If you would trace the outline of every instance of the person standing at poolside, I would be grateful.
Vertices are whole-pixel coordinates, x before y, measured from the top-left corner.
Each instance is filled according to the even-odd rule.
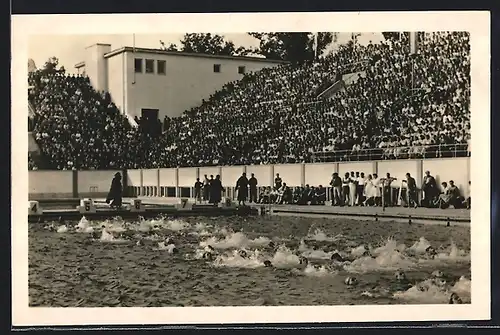
[[[110,190],[107,196],[106,201],[112,208],[120,208],[122,205],[122,187],[121,176],[120,172],[115,173],[115,174],[111,184]]]
[[[203,183],[199,181],[201,180],[198,178],[196,178],[196,181],[194,185],[194,194],[195,202],[197,202],[201,203],[201,190],[203,186]]]
[[[204,177],[203,186],[203,200],[204,202],[208,202],[209,201],[210,193],[210,182],[207,175],[205,173]]]
[[[417,191],[416,183],[415,178],[411,177],[410,173],[406,173],[406,181],[403,181],[406,183],[407,201],[407,206],[409,207],[413,206],[414,208],[418,208]]]
[[[246,173],[243,173],[241,177],[237,180],[236,187],[237,192],[238,190],[238,197],[237,195],[238,200],[238,204],[241,205],[245,206],[245,202],[247,198],[248,194],[248,190],[249,182],[248,178],[246,177]]]
[[[250,196],[250,200],[249,198],[250,203],[257,203],[257,188],[258,182],[254,175],[254,173],[252,173],[250,178],[249,180]]]
[[[222,193],[224,189],[221,182],[220,177],[220,175],[217,175],[215,179],[211,179],[210,186],[210,202],[214,204],[216,206],[221,202],[222,198]]]

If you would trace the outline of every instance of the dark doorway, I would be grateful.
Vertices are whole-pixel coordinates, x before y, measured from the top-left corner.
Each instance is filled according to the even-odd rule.
[[[159,110],[157,109],[141,109],[141,118],[146,121],[154,121],[158,120]]]

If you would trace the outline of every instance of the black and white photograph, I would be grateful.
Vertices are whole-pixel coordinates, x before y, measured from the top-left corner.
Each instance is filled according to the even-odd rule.
[[[489,319],[489,272],[489,14],[485,12],[364,13],[186,14],[183,21],[179,15],[133,15],[137,20],[111,15],[13,17],[13,186],[13,264],[13,314],[20,324],[194,323],[383,321]],[[145,307],[148,313],[133,313]]]

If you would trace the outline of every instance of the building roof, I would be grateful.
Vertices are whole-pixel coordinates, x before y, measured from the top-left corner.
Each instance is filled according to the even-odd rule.
[[[241,60],[250,61],[270,63],[281,64],[287,64],[290,62],[279,60],[273,60],[264,58],[244,56],[237,56],[215,55],[196,53],[189,53],[177,51],[168,51],[159,49],[143,48],[125,47],[121,47],[121,48],[113,50],[105,54],[104,53],[104,58],[109,58],[118,55],[122,53],[130,52],[143,53],[156,54],[176,56],[195,57],[223,59]],[[83,61],[75,64],[75,68],[80,68],[85,66],[85,62]]]

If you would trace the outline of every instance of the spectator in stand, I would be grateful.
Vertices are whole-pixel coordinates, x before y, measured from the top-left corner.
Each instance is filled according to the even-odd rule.
[[[245,74],[241,80],[228,83],[208,99],[179,117],[163,120],[164,133],[160,134],[160,122],[137,119],[140,126],[132,126],[128,118],[117,109],[108,93],[95,91],[87,77],[46,74],[42,71],[29,72],[28,80],[31,87],[29,99],[34,109],[33,133],[50,169],[108,169],[180,167],[311,162],[315,156],[328,160],[431,157],[467,155],[470,138],[470,49],[468,32],[431,32],[422,35],[420,47],[416,56],[410,58],[408,38],[403,33],[400,39],[389,39],[377,44],[361,45],[353,41],[340,47],[334,52],[313,62],[307,62],[299,66],[283,65]],[[320,92],[341,78],[341,74],[353,74],[353,80],[332,96],[317,98]]]

